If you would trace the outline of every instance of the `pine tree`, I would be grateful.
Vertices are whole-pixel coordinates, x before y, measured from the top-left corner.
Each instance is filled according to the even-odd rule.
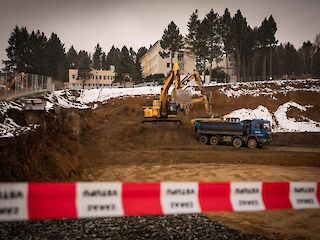
[[[191,15],[188,22],[187,27],[188,25],[188,33],[186,37],[187,46],[186,49],[192,54],[196,57],[196,67],[200,72],[202,64],[200,63],[204,61],[204,57],[200,57],[206,55],[202,51],[205,47],[204,48],[205,43],[205,39],[204,36],[201,31],[203,29],[200,29],[201,23],[198,16],[198,10],[196,9]],[[205,31],[202,32],[205,33]]]
[[[127,79],[125,78],[130,77],[132,78],[132,73],[133,69],[132,68],[133,64],[127,47],[125,46],[123,46],[122,50],[121,48],[120,63],[118,68],[119,69],[115,71],[118,73],[116,75],[116,80],[117,82],[124,83]]]
[[[94,51],[93,57],[92,59],[93,63],[92,67],[95,69],[100,70],[102,67],[101,59],[102,55],[102,50],[99,44],[100,43],[98,43],[95,48],[95,53]]]
[[[66,55],[67,67],[68,69],[77,68],[77,64],[78,54],[76,50],[75,51],[73,44],[69,49]]]
[[[301,48],[299,50],[302,60],[303,58],[304,72],[306,74],[311,74],[312,70],[312,60],[313,46],[311,42],[309,41],[305,42],[303,42],[303,44]]]
[[[262,74],[265,79],[266,77],[266,70],[267,58],[268,52],[272,53],[271,52],[271,49],[273,45],[277,43],[277,41],[275,38],[275,34],[277,30],[277,26],[274,20],[272,15],[267,19],[265,18],[261,24],[259,28],[259,34],[260,38],[259,41],[260,45],[263,50],[264,54],[263,63],[263,72]],[[269,74],[271,77],[272,73],[272,68],[271,64],[270,64],[270,69]],[[270,55],[270,63],[271,63],[272,59],[271,58],[271,54]],[[268,47],[269,48],[269,52],[268,49]]]
[[[114,47],[113,45],[112,47],[107,55],[107,68],[110,68],[110,65],[114,65],[116,69],[116,71],[119,67],[120,63],[120,51],[119,49]]]
[[[27,62],[29,49],[28,45],[29,43],[29,35],[27,30],[26,27],[21,27],[16,26],[12,32],[8,41],[9,46],[6,48],[7,56],[8,60],[2,62],[5,64],[5,70],[11,72],[15,71],[22,72],[26,72],[27,68],[25,63]]]
[[[135,64],[135,79],[134,83],[137,84],[143,82],[143,77],[144,79],[142,68],[140,61],[137,61]]]
[[[312,73],[314,77],[320,78],[320,34],[317,34],[314,41],[313,46],[312,64]]]
[[[229,77],[229,57],[232,52],[233,52],[234,48],[234,43],[231,29],[232,27],[232,19],[229,11],[228,8],[226,8],[224,14],[221,18],[220,23],[221,25],[220,30],[220,34],[223,44],[223,50],[226,56],[226,63],[227,77]]]
[[[199,26],[201,22],[198,17],[198,11],[196,8],[195,12],[192,13],[190,17],[187,25],[188,27],[188,33],[186,37],[186,42],[188,43],[187,50],[196,55],[197,55],[197,33]]]
[[[244,45],[245,39],[245,33],[248,29],[246,18],[243,17],[241,12],[239,9],[232,19],[231,31],[233,32],[234,44],[234,53],[236,60],[237,78],[238,82],[241,78],[241,70],[242,62],[241,64],[242,48],[243,43]]]
[[[131,46],[129,50],[130,57],[133,63],[134,62],[135,63],[136,62],[136,58],[137,54],[133,49]]]
[[[173,21],[172,21],[164,31],[164,32],[160,41],[160,44],[164,51],[160,52],[160,57],[165,58],[170,57],[171,68],[173,66],[172,61],[173,57],[174,59],[175,53],[181,52],[184,46],[183,39],[182,35],[180,34],[179,29]]]
[[[88,78],[90,74],[91,68],[91,60],[89,54],[85,51],[81,50],[78,55],[77,63],[78,69],[78,79],[82,81],[82,88],[84,88],[84,84],[85,82]]]
[[[139,47],[136,57],[137,61],[139,61],[144,55],[144,54],[148,52],[148,49],[145,47],[141,47],[140,49]]]
[[[257,36],[256,31],[258,30],[254,29],[252,29],[249,25],[244,29],[243,36],[243,40],[241,57],[241,61],[242,75],[244,80],[246,81],[248,80],[247,78],[249,70],[249,68],[251,64],[249,64],[250,58],[253,61],[254,50],[257,44],[257,40],[256,38]]]
[[[214,9],[211,9],[209,13],[206,16],[203,21],[204,28],[206,29],[205,36],[206,42],[205,40],[207,51],[206,59],[209,61],[210,65],[210,79],[211,81],[212,73],[212,64],[214,60],[216,60],[221,57],[222,53],[221,48],[221,38],[219,34],[220,23],[219,19],[219,15],[212,10]]]
[[[52,33],[51,36],[48,41],[45,48],[46,56],[46,63],[47,75],[51,76],[56,79],[61,80],[65,73],[64,71],[65,69],[65,59],[66,61],[65,50],[64,45],[55,33]]]
[[[101,66],[103,70],[107,70],[108,68],[107,60],[107,56],[106,56],[105,52],[103,52],[101,58]]]
[[[28,66],[27,72],[36,74],[40,74],[45,75],[46,73],[46,46],[48,41],[44,33],[40,33],[39,29],[37,32],[32,31],[31,35],[29,36],[28,47],[29,48],[28,53],[28,57],[26,65]]]

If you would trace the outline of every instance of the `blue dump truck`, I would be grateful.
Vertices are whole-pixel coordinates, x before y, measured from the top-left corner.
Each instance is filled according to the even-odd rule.
[[[266,144],[271,140],[271,129],[270,122],[266,120],[261,119],[245,120],[241,121],[238,119],[216,120],[208,118],[210,119],[194,119],[193,121],[198,138],[200,143],[205,144],[217,145],[220,143],[231,143],[238,148],[245,144],[250,148],[261,147]]]

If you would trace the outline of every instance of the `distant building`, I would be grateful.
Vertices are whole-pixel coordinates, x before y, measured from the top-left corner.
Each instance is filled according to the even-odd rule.
[[[145,77],[155,74],[163,74],[167,76],[171,69],[170,62],[170,57],[166,58],[162,58],[159,53],[164,50],[160,45],[160,40],[150,47],[150,48],[140,60],[144,76]],[[173,59],[173,63],[178,63],[180,68],[180,75],[187,75],[192,73],[196,66],[196,57],[187,50],[185,48],[182,53],[176,53]],[[224,55],[218,63],[214,62],[213,63],[212,69],[218,67],[222,70],[226,72],[226,58]],[[229,61],[229,75],[233,75],[234,73],[232,61]],[[210,64],[206,62],[206,69],[209,70]]]
[[[72,89],[82,89],[82,88],[86,89],[97,88],[110,87],[115,79],[115,70],[114,66],[111,66],[110,70],[98,70],[92,69],[88,78],[89,79],[81,80],[83,79],[78,79],[78,69],[69,69],[69,88]]]
[[[167,76],[171,69],[170,62],[170,57],[166,58],[162,58],[159,53],[163,50],[160,45],[160,41],[157,41],[140,60],[144,76],[145,77],[155,74],[163,74]],[[183,53],[176,53],[173,59],[173,63],[179,63],[180,70],[180,74],[185,75],[190,74],[194,70],[196,61],[195,60],[195,56],[191,54],[186,51],[181,52]]]

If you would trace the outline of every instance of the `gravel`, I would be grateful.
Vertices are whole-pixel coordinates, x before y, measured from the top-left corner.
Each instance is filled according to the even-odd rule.
[[[0,223],[0,239],[114,239],[112,240],[121,239],[268,239],[260,235],[252,235],[224,226],[213,221],[203,215],[194,214],[192,215],[182,215],[135,217],[121,217],[107,218],[60,220],[29,221]]]

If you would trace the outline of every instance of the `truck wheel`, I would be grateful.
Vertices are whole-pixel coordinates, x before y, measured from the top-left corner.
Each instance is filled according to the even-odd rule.
[[[208,143],[208,137],[205,135],[201,135],[199,138],[199,142],[205,145],[206,144]]]
[[[232,142],[234,147],[239,148],[240,148],[242,144],[242,140],[238,137],[237,137],[235,138],[234,138]]]
[[[252,138],[248,140],[247,144],[250,149],[253,149],[257,147],[257,143],[256,139]]]
[[[210,139],[210,144],[213,145],[218,145],[219,141],[219,138],[216,136],[212,136]]]

